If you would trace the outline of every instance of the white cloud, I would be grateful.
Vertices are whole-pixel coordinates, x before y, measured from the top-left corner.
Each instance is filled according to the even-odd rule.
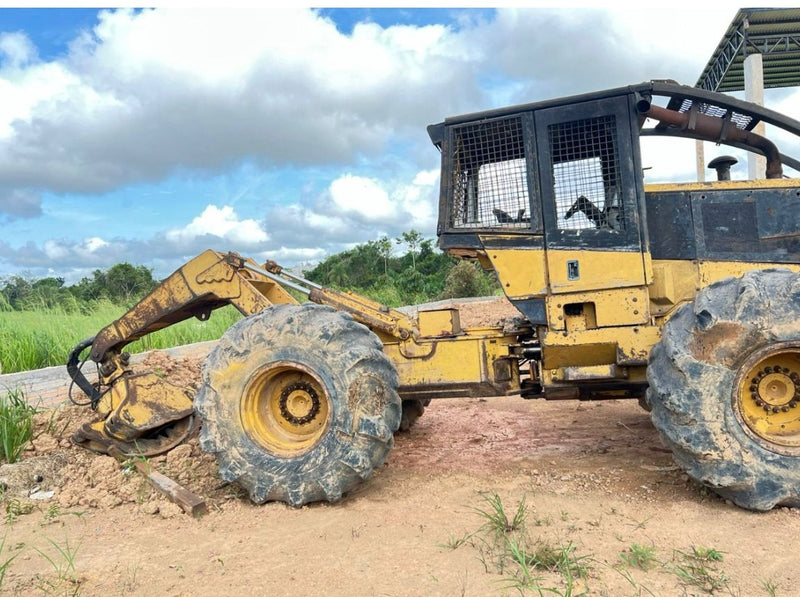
[[[220,208],[214,205],[208,205],[200,215],[196,217],[184,228],[169,230],[166,234],[167,240],[179,246],[191,245],[199,238],[211,236],[227,241],[236,246],[257,246],[268,241],[269,237],[260,224],[252,219],[240,220],[231,206],[224,206]]]
[[[352,36],[341,34],[332,22],[305,8],[169,7],[137,12],[125,9],[100,12],[98,25],[75,40],[67,56],[51,62],[26,62],[25,36],[7,42],[19,69],[0,71],[4,110],[0,117],[0,179],[21,187],[35,187],[56,192],[104,192],[130,183],[159,180],[182,168],[220,172],[245,159],[254,158],[262,163],[295,164],[343,162],[359,154],[381,154],[390,135],[423,128],[433,116],[438,117],[463,96],[479,93],[468,72],[457,66],[459,54],[443,50],[442,41],[453,34],[442,25],[422,28],[358,26]]]
[[[27,36],[22,32],[11,32],[9,33],[0,33],[0,67],[3,69],[17,69],[24,66],[33,60],[37,58],[36,48]]]
[[[392,203],[387,192],[380,185],[379,181],[349,174],[345,174],[332,182],[329,190],[334,209],[342,213],[358,217],[371,222],[391,220],[396,217],[396,207]]]
[[[95,193],[109,204],[84,210],[87,216],[76,223],[72,239],[38,239],[27,244],[0,240],[0,258],[17,267],[107,267],[118,261],[145,262],[170,271],[204,249],[235,250],[281,261],[311,260],[384,235],[393,238],[412,228],[433,236],[438,202],[438,156],[425,134],[425,126],[458,113],[591,91],[660,77],[693,84],[736,9],[696,8],[682,25],[677,46],[671,7],[634,11],[503,9],[487,20],[462,20],[458,26],[388,27],[361,22],[348,35],[312,9],[249,6],[103,10],[96,27],[74,40],[67,55],[43,61],[25,34],[0,34],[0,218],[28,223],[42,213],[41,197]],[[243,162],[267,179],[286,167],[292,174],[273,176],[282,186],[259,206],[250,198],[225,192],[200,194],[203,211],[189,222],[164,222],[162,231],[143,239],[126,230],[121,238],[87,220],[98,212],[118,218],[110,191],[170,178],[176,200],[181,202],[181,176],[196,178],[234,171]],[[694,156],[689,150],[686,160],[669,165],[691,174]],[[794,111],[797,99],[785,94],[780,101]],[[647,165],[659,166],[660,154],[647,154]],[[82,198],[69,206],[78,212],[89,203]],[[50,199],[44,215],[58,221]],[[653,169],[646,180],[664,174]],[[105,239],[90,237],[101,229]]]

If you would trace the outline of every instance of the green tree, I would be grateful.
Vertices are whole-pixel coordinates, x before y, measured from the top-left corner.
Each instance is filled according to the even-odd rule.
[[[399,244],[404,244],[407,246],[412,259],[412,269],[416,270],[416,255],[417,249],[422,242],[424,237],[416,230],[413,229],[407,232],[403,232],[395,241]]]
[[[389,238],[383,235],[376,243],[377,248],[379,253],[383,259],[384,267],[384,275],[388,277],[388,264],[391,257],[392,250],[392,246],[391,242]]]
[[[473,262],[464,260],[460,262],[451,269],[446,279],[444,289],[441,295],[442,299],[484,296],[493,294],[498,285],[489,277]]]

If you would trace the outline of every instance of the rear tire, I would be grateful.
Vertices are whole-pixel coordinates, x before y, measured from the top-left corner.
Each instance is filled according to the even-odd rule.
[[[273,306],[230,327],[203,365],[203,382],[195,400],[195,409],[204,417],[200,439],[203,450],[216,454],[220,477],[243,486],[254,502],[283,501],[295,506],[321,500],[336,501],[370,476],[374,468],[383,464],[393,444],[393,432],[398,429],[401,414],[397,374],[375,334],[347,314],[314,304]]]
[[[693,303],[681,307],[664,327],[662,339],[651,352],[648,374],[649,387],[647,397],[653,422],[678,463],[692,477],[741,507],[756,510],[768,510],[778,505],[800,506],[800,276],[787,270],[764,270],[750,272],[739,278],[720,281],[700,291]]]

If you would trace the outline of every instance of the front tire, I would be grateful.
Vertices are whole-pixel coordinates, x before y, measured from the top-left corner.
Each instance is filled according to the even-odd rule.
[[[200,439],[203,449],[216,455],[220,476],[245,488],[253,502],[283,501],[295,506],[321,500],[336,501],[370,476],[374,468],[384,463],[393,444],[393,434],[399,426],[401,413],[397,374],[374,334],[347,314],[314,304],[273,306],[230,327],[203,365],[203,381],[194,405],[204,419]]]
[[[649,388],[647,396],[653,422],[678,463],[692,477],[741,507],[754,510],[768,510],[778,505],[800,506],[800,275],[786,270],[750,271],[742,277],[723,280],[700,291],[693,303],[681,307],[663,328],[662,340],[652,349],[648,371]]]

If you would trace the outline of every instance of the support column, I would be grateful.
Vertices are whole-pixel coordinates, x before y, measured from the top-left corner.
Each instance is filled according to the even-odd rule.
[[[696,140],[696,162],[697,178],[697,182],[705,182],[705,169],[704,146],[704,142],[701,140]]]
[[[745,100],[764,106],[764,99],[763,61],[761,54],[750,54],[745,58],[744,62]],[[766,161],[765,157],[748,152],[748,179],[765,179]],[[765,136],[765,125],[761,121],[753,130],[754,133]]]

